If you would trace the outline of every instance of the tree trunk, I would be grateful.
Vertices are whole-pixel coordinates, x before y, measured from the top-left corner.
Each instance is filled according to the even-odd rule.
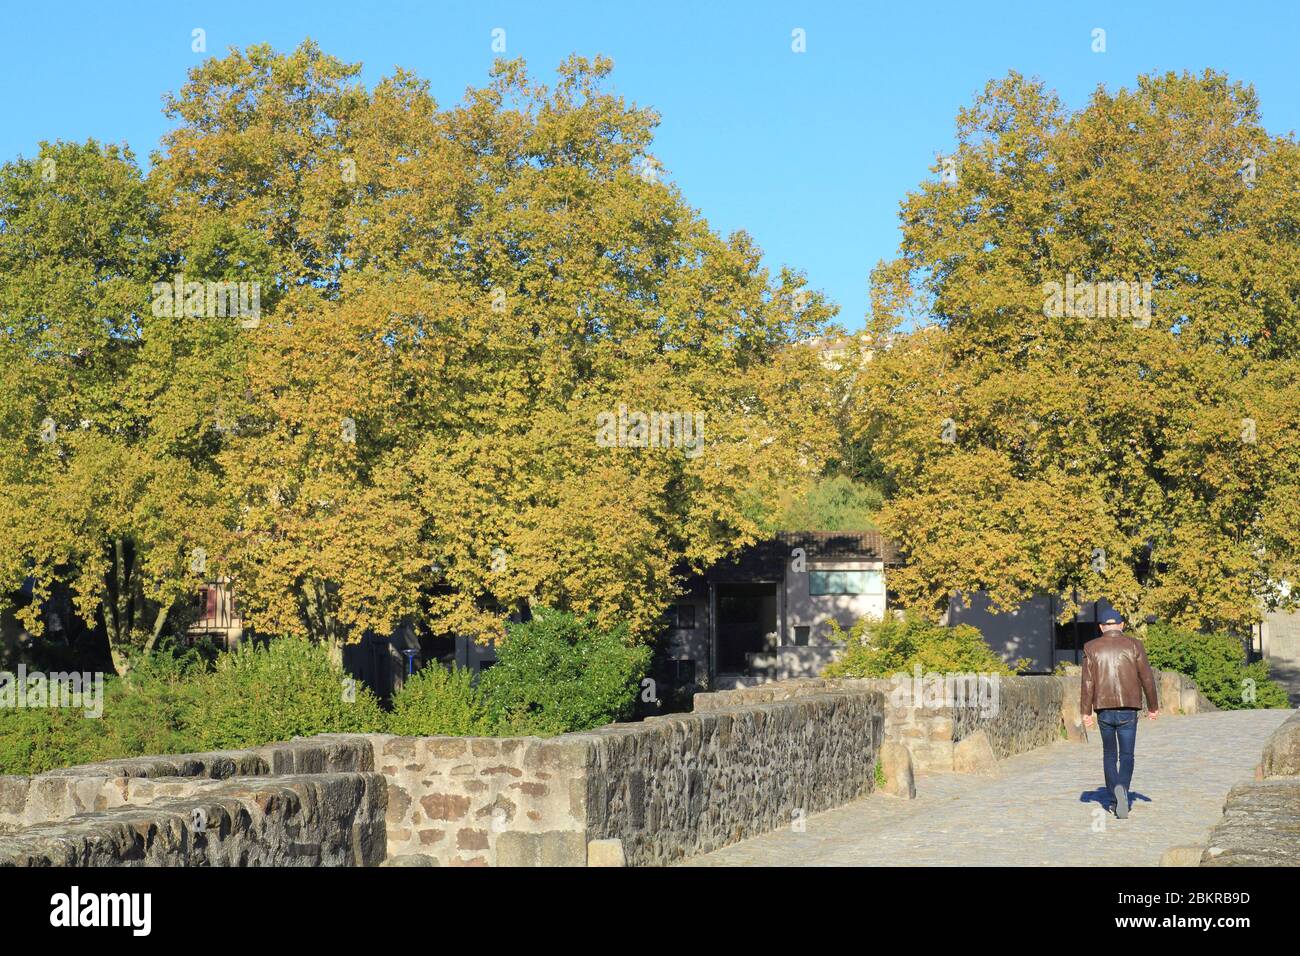
[[[160,635],[173,602],[169,602],[165,604],[160,603],[152,633],[145,646],[145,652],[150,653],[154,651],[157,645]]]
[[[327,584],[319,578],[311,578],[302,587],[306,605],[309,610],[307,625],[312,638],[326,647],[331,661],[336,667],[343,668],[343,645],[338,632],[337,621],[329,605],[329,596]]]

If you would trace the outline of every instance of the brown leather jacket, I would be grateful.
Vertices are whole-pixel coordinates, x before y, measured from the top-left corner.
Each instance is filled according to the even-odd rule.
[[[1080,708],[1081,714],[1086,716],[1097,710],[1111,708],[1141,708],[1144,692],[1148,711],[1159,710],[1155,680],[1143,644],[1135,638],[1121,632],[1112,632],[1085,643],[1082,670]]]

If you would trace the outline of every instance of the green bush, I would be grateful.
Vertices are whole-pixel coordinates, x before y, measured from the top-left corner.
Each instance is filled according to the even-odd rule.
[[[482,697],[472,683],[470,671],[460,668],[449,670],[434,662],[406,680],[393,697],[393,708],[389,721],[390,733],[408,736],[472,736],[489,734],[489,725],[486,707]]]
[[[1010,675],[1014,672],[984,641],[979,631],[970,625],[947,627],[929,621],[910,611],[900,618],[888,614],[884,620],[863,617],[846,633],[832,620],[832,640],[846,642],[843,654],[823,671],[825,677],[888,677],[901,672],[911,674],[918,663],[924,673],[978,673]]]
[[[179,656],[167,651],[137,658],[126,677],[108,680],[105,693],[103,755],[93,759],[113,759],[130,756],[191,752],[197,748],[197,739],[186,729],[185,718],[192,705],[195,694],[195,683],[207,669],[197,654],[191,651]]]
[[[214,669],[197,680],[192,704],[185,716],[185,727],[203,749],[239,748],[323,733],[377,732],[384,729],[385,716],[374,694],[360,682],[352,680],[330,661],[327,649],[301,638],[283,636],[264,645],[244,643],[236,651],[219,656]]]
[[[103,729],[101,721],[84,717],[81,710],[54,708],[0,708],[0,774],[30,775],[56,768],[98,760],[97,747],[102,739]]]
[[[495,734],[551,735],[588,729],[632,717],[640,683],[649,665],[651,652],[648,646],[630,644],[625,626],[606,631],[599,629],[593,620],[542,607],[529,622],[510,626],[506,637],[497,648],[497,661],[480,679],[479,688],[485,699]]]
[[[1153,668],[1176,671],[1194,679],[1202,693],[1221,710],[1288,707],[1286,690],[1269,679],[1269,666],[1265,660],[1247,664],[1245,650],[1240,640],[1227,633],[1200,633],[1157,622],[1148,626],[1144,640],[1148,658]],[[1253,680],[1253,701],[1245,691]]]
[[[192,677],[200,665],[192,655],[178,658],[168,651],[137,659],[127,678],[112,676],[105,679],[102,713],[98,718],[86,717],[83,708],[0,708],[0,774],[34,774],[61,767],[139,755],[183,752],[195,749],[193,738],[184,730],[183,717],[192,697]]]

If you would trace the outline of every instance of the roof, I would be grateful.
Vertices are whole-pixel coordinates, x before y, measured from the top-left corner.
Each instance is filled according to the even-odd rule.
[[[705,573],[705,579],[716,582],[773,581],[783,580],[786,564],[794,548],[802,548],[809,560],[828,559],[882,561],[888,566],[900,563],[892,541],[878,532],[783,531],[770,538],[743,549],[730,559],[721,560]]]
[[[807,558],[837,558],[882,561],[887,564],[900,564],[897,552],[891,540],[876,531],[856,532],[784,531],[777,534],[777,540],[787,548],[803,547]]]

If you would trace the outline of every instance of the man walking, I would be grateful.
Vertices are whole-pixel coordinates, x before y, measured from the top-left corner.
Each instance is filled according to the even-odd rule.
[[[1115,799],[1114,809],[1118,819],[1127,818],[1129,810],[1129,792],[1134,765],[1134,755],[1138,715],[1145,695],[1149,719],[1158,718],[1158,702],[1154,676],[1143,645],[1139,640],[1124,633],[1124,622],[1112,613],[1101,622],[1101,636],[1085,644],[1082,669],[1080,711],[1086,726],[1092,727],[1094,711],[1102,740],[1106,792]]]

